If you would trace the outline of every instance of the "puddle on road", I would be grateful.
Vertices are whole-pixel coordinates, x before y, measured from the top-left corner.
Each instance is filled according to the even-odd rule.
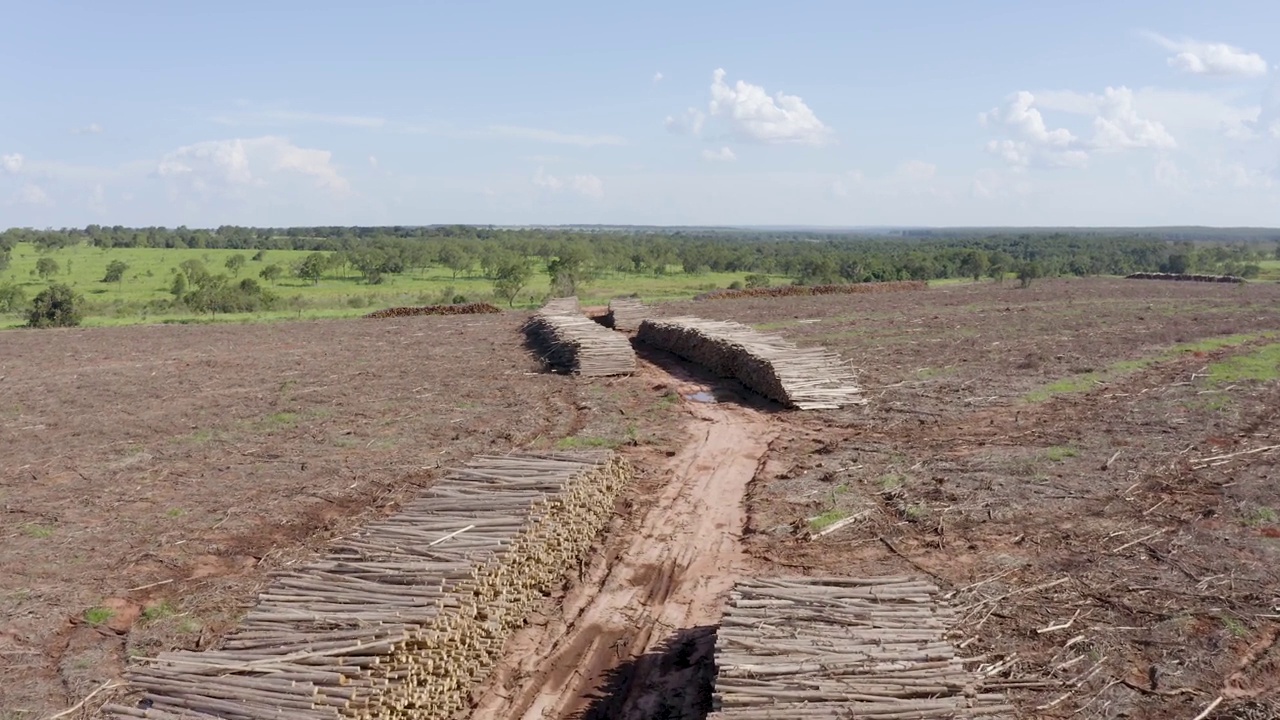
[[[716,403],[717,401],[715,397],[710,393],[705,391],[702,391],[685,396],[686,399],[696,402],[705,403]]]

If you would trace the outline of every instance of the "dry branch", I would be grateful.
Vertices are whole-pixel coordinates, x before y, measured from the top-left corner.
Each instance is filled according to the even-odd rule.
[[[786,285],[782,286],[733,290],[725,289],[715,290],[695,296],[694,300],[711,300],[756,297],[779,297],[842,294],[861,294],[926,290],[928,284],[923,281],[893,281],[889,282],[877,282],[808,286]]]
[[[376,311],[363,316],[369,319],[375,319],[425,315],[495,314],[503,312],[499,308],[487,303],[465,303],[463,304],[422,306],[414,307],[395,307]]]

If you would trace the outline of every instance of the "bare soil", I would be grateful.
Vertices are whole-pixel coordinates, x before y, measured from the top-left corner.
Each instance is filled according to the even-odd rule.
[[[589,443],[655,442],[664,435],[663,410],[640,385],[582,381],[544,373],[521,343],[520,315],[505,314],[225,326],[164,326],[4,333],[0,341],[0,673],[0,718],[40,718],[70,706],[117,676],[129,657],[178,647],[209,648],[235,623],[271,571],[308,557],[333,537],[395,509],[442,473],[479,452],[504,452],[523,447],[552,447],[562,438],[587,434]]]

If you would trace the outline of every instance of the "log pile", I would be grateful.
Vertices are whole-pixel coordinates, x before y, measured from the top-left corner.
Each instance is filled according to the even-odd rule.
[[[258,604],[216,651],[163,653],[132,668],[127,675],[139,705],[107,705],[107,717],[124,718],[256,720],[260,718],[360,719],[449,718],[467,709],[471,689],[485,677],[512,631],[524,623],[533,603],[560,582],[567,570],[583,559],[612,511],[617,494],[632,474],[624,460],[609,452],[482,456],[449,475],[399,513],[338,542],[326,558],[280,574],[260,596]]]
[[[1014,708],[998,693],[982,692],[979,674],[965,669],[966,662],[943,637],[954,613],[935,599],[939,590],[926,580],[901,576],[869,578],[807,578],[743,580],[736,585],[717,635],[714,720],[803,720],[823,718],[915,719],[1012,717]]]
[[[464,303],[462,304],[422,306],[414,307],[395,307],[376,311],[365,315],[364,318],[375,319],[427,315],[493,314],[503,312],[499,308],[487,303]]]
[[[722,376],[736,379],[752,390],[789,407],[804,409],[832,409],[866,402],[848,365],[833,353],[821,348],[801,348],[779,336],[762,333],[737,322],[708,320],[694,317],[649,318],[642,322],[637,336],[639,340],[703,366]]]
[[[636,368],[636,356],[627,338],[580,314],[555,314],[544,308],[532,317],[523,328],[529,344],[548,366],[584,376],[593,377],[632,374]]]
[[[1125,279],[1167,280],[1242,284],[1246,282],[1243,278],[1229,275],[1213,275],[1178,273],[1158,273],[1140,272],[1127,275]]]
[[[576,315],[581,314],[581,310],[579,299],[575,296],[569,296],[567,297],[553,298],[547,301],[539,311],[544,314],[567,315]]]
[[[859,294],[927,290],[927,283],[923,281],[893,281],[807,286],[786,285],[781,286],[732,290],[724,289],[715,290],[695,296],[694,300],[710,300],[761,297],[779,297],[845,294]]]
[[[638,330],[640,323],[649,316],[649,309],[637,298],[624,297],[610,300],[606,324],[616,330],[624,332],[633,332]]]

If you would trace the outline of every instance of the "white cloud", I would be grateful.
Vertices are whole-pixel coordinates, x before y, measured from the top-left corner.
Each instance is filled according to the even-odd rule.
[[[21,154],[15,153],[6,155],[0,156],[0,169],[7,173],[16,174],[21,171],[25,160]]]
[[[652,81],[654,84],[658,83],[663,80],[664,76],[662,72],[656,72],[653,76]]]
[[[375,169],[379,166],[379,162],[377,156],[370,155],[367,160],[370,166]]]
[[[1087,94],[1070,91],[1057,91],[1035,94],[1024,90],[1014,94],[1005,109],[995,108],[978,116],[983,125],[1001,128],[1015,137],[989,141],[986,145],[987,151],[1001,158],[1008,166],[1020,168],[1032,165],[1079,168],[1088,165],[1091,151],[1112,152],[1134,149],[1173,149],[1178,143],[1162,122],[1144,117],[1137,112],[1133,90],[1123,86],[1117,88],[1107,87],[1102,94]],[[1080,138],[1065,127],[1050,129],[1041,112],[1041,106],[1078,115],[1092,115],[1093,136],[1088,139]]]
[[[1107,87],[1099,103],[1099,113],[1093,122],[1095,134],[1091,145],[1100,150],[1117,150],[1133,148],[1149,148],[1170,149],[1176,146],[1175,139],[1160,122],[1142,118],[1135,111],[1133,93],[1128,87],[1116,88]]]
[[[1035,107],[1036,97],[1028,91],[1020,91],[1011,97],[1007,109],[1003,112],[997,107],[980,116],[980,120],[984,125],[995,122],[1005,124],[1028,141],[1040,145],[1063,147],[1075,142],[1076,138],[1069,130],[1062,128],[1049,130],[1040,111]]]
[[[690,134],[697,135],[701,133],[707,116],[701,111],[695,108],[689,108],[683,113],[676,116],[669,115],[665,118],[664,125],[668,131],[677,134]]]
[[[1169,66],[1187,73],[1201,75],[1257,77],[1267,74],[1268,70],[1267,62],[1259,55],[1225,43],[1204,42],[1186,38],[1175,40],[1153,32],[1145,32],[1145,36],[1174,54],[1166,59]]]
[[[16,202],[20,204],[32,206],[50,207],[55,204],[44,189],[37,185],[33,184],[25,184],[18,192],[15,198]]]
[[[1171,157],[1161,157],[1156,163],[1153,170],[1153,174],[1157,183],[1163,186],[1178,189],[1184,189],[1188,183],[1188,176]]]
[[[912,160],[903,163],[897,168],[894,174],[895,179],[910,182],[925,182],[934,178],[937,172],[937,165],[917,160]]]
[[[604,195],[603,181],[598,177],[590,174],[572,176],[566,179],[547,174],[543,168],[539,167],[533,176],[532,181],[534,185],[554,193],[567,189],[591,199],[601,199]]]
[[[78,135],[83,134],[99,134],[103,132],[103,128],[97,123],[90,123],[89,125],[82,127],[72,129],[71,132]]]
[[[727,146],[723,146],[717,150],[713,150],[709,149],[703,150],[701,154],[704,159],[711,161],[717,161],[728,162],[736,160],[736,156],[732,149]]]
[[[739,80],[733,87],[725,83],[726,70],[716,69],[713,74],[709,112],[713,116],[723,115],[728,118],[734,130],[740,137],[766,143],[794,143],[820,145],[830,141],[831,131],[804,102],[800,97],[780,92],[770,97],[762,87]]]
[[[490,134],[506,137],[511,137],[549,143],[592,147],[600,145],[613,146],[626,145],[626,139],[615,135],[589,135],[562,133],[555,131],[524,127],[499,125],[489,127]]]
[[[332,164],[330,151],[299,147],[280,137],[267,136],[259,138],[207,141],[185,146],[165,155],[157,164],[156,171],[160,177],[186,181],[199,190],[263,187],[278,179],[298,174],[311,178],[317,187],[336,192],[344,192],[349,189],[349,184]]]
[[[357,115],[316,113],[312,112],[281,110],[264,110],[260,111],[218,116],[211,119],[214,123],[233,126],[256,125],[276,125],[320,124],[373,129],[380,128],[386,125],[386,121],[383,117]]]

